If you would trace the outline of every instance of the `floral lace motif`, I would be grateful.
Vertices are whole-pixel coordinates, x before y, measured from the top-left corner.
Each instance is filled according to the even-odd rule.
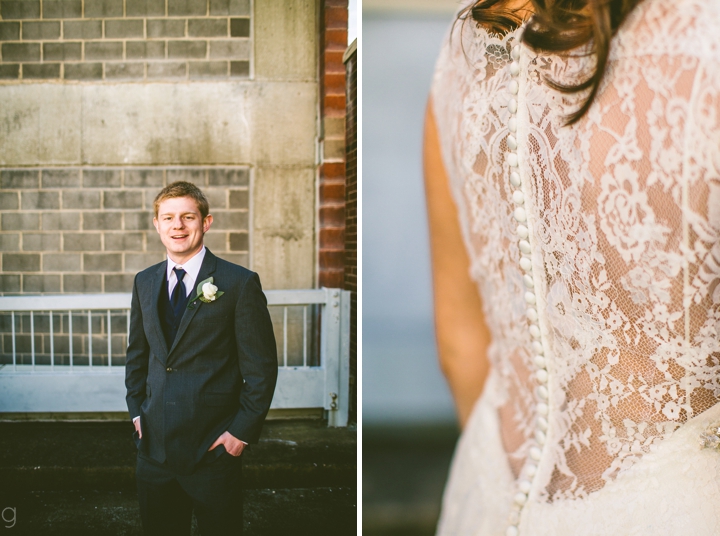
[[[535,54],[525,47],[524,54],[530,55],[519,100],[517,144],[520,167],[530,189],[525,198],[538,309],[550,376],[549,431],[539,474],[541,499],[548,502],[587,496],[621,475],[688,420],[720,402],[720,96],[720,54],[719,17],[705,2],[657,0],[639,5],[613,40],[609,65],[599,93],[588,114],[573,127],[562,127],[562,117],[576,107],[579,97],[564,97],[542,82],[547,77],[567,84],[592,67],[588,55],[565,58]],[[524,289],[508,173],[508,95],[510,51],[519,38],[519,30],[497,38],[469,21],[456,25],[452,40],[442,51],[437,65],[432,94],[444,160],[458,208],[462,230],[493,338],[488,356],[501,381],[496,400],[503,444],[516,478],[532,446],[538,382],[533,373],[533,342],[525,315]]]

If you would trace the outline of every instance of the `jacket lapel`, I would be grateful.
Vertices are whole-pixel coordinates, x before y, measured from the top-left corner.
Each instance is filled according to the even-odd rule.
[[[167,345],[161,323],[159,302],[162,291],[167,292],[166,280],[167,260],[159,267],[152,282],[151,297],[152,301],[151,306],[155,313],[150,315],[152,324],[157,338],[160,342],[160,346],[162,350],[162,354],[157,356],[164,364],[167,361],[168,351]]]
[[[197,278],[191,291],[188,306],[195,302],[194,298],[196,294],[197,285],[202,281],[210,277],[216,268],[216,257],[206,248],[205,256]],[[177,346],[187,328],[195,315],[203,303],[198,299],[195,305],[190,308],[186,308],[180,323],[177,334],[168,354],[168,362],[171,355]]]

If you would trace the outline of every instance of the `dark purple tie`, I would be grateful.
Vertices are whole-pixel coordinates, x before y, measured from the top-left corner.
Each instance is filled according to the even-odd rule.
[[[180,268],[175,267],[173,269],[177,277],[178,282],[174,288],[171,298],[171,304],[175,318],[182,316],[183,312],[183,307],[186,303],[186,288],[183,281],[186,271]]]

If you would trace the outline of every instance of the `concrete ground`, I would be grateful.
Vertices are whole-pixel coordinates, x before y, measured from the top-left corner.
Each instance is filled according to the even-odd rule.
[[[134,480],[135,448],[132,438],[132,425],[127,422],[74,423],[2,422],[0,428],[0,534],[129,536],[142,534]],[[266,424],[260,441],[244,454],[243,473],[246,489],[244,497],[244,524],[246,536],[275,535],[356,535],[357,508],[356,435],[354,429],[330,429],[321,421],[271,421]],[[193,536],[200,534],[194,526]]]
[[[430,536],[434,534],[440,508],[441,497],[458,434],[455,425],[378,427],[368,426],[363,427],[363,470],[362,481],[363,513],[363,536]]]

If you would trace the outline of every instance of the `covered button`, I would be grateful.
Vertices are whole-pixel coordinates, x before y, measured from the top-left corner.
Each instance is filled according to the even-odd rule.
[[[542,451],[537,447],[535,446],[530,448],[529,453],[530,458],[536,461],[540,460],[542,455]]]
[[[528,229],[525,225],[519,224],[516,229],[517,235],[524,239],[528,237],[529,233]],[[527,262],[529,263],[528,269],[524,267],[522,260],[526,258],[522,258],[520,262],[521,266],[525,271],[530,271],[528,270],[531,268],[531,264],[528,258]]]
[[[538,320],[538,315],[537,310],[533,307],[529,307],[526,311],[526,315],[528,319],[532,322],[534,322]]]
[[[518,80],[511,80],[508,87],[511,94],[515,95],[518,94],[519,89],[519,85],[517,81]]]
[[[506,530],[505,536],[517,536],[519,535],[519,531],[517,527],[513,525],[510,525]]]
[[[510,65],[510,73],[512,76],[516,76],[519,74],[520,70],[520,66],[518,62],[517,61],[513,61]]]
[[[519,187],[521,183],[519,174],[515,171],[510,172],[510,181],[513,186],[518,187]]]
[[[539,382],[544,384],[547,383],[548,379],[548,373],[546,369],[542,368],[536,372],[536,376]]]
[[[510,132],[515,133],[517,130],[517,121],[515,117],[511,117],[508,122],[508,128]]]
[[[549,409],[548,405],[542,402],[537,404],[537,408],[536,409],[538,414],[545,416],[547,416],[549,411]]]
[[[511,98],[508,103],[508,110],[513,114],[517,112],[518,106],[517,100],[515,98]]]
[[[519,59],[520,55],[520,45],[515,45],[511,50],[511,55],[512,59],[517,60]]]
[[[525,274],[523,278],[524,283],[526,287],[531,288],[535,287],[534,286],[534,281],[532,277],[528,274]]]
[[[525,222],[527,219],[527,215],[525,209],[521,207],[517,207],[514,211],[514,217],[516,221],[521,222]]]
[[[521,268],[525,271],[530,271],[532,268],[532,263],[530,259],[526,257],[520,258],[520,264]],[[527,233],[528,231],[526,227],[522,225],[518,225],[518,233],[522,238],[526,238],[528,236],[523,236],[520,231],[520,227],[524,228],[524,233]]]
[[[528,241],[524,240],[520,240],[518,244],[520,249],[522,253],[527,254],[531,253],[531,247]]]
[[[518,204],[523,204],[524,202],[524,196],[521,190],[515,190],[513,193],[513,201]]]
[[[508,135],[507,142],[508,148],[511,150],[516,150],[518,145],[517,146],[517,141],[515,137],[512,135]]]
[[[520,492],[519,492],[514,495],[514,499],[515,503],[522,506],[523,505],[527,502],[527,494]]]
[[[509,153],[507,158],[509,166],[512,167],[517,167],[518,165],[518,157],[516,153]]]
[[[541,333],[539,328],[536,324],[532,324],[529,328],[529,331],[532,337],[536,339],[540,337]]]

